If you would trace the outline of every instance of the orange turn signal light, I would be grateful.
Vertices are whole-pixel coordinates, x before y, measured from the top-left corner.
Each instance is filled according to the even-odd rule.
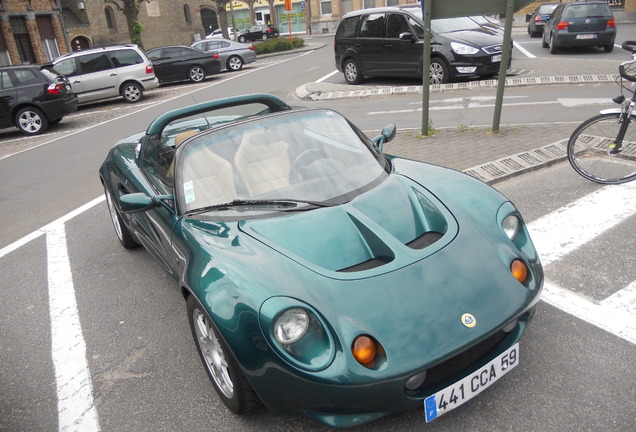
[[[511,270],[512,274],[519,282],[523,283],[526,281],[528,274],[528,269],[525,263],[518,259],[514,259],[511,264]]]
[[[364,335],[359,335],[354,341],[352,348],[352,353],[354,357],[357,361],[363,365],[367,365],[371,363],[375,359],[377,352],[377,346],[374,340],[369,337]]]

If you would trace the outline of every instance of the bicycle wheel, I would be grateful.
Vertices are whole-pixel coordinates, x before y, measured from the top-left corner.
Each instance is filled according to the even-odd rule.
[[[614,142],[619,133],[620,125],[619,121],[620,113],[599,114],[587,120],[574,131],[569,140],[567,148],[568,159],[573,168],[582,176],[592,181],[603,184],[617,184],[636,179],[636,123],[636,119],[632,117],[621,146],[618,152],[612,152]]]

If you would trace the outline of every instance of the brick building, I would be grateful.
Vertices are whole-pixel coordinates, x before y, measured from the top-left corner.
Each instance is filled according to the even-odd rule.
[[[66,52],[64,33],[60,18],[62,8],[57,0],[0,0],[0,65],[32,63],[41,63],[49,61],[61,54]]]

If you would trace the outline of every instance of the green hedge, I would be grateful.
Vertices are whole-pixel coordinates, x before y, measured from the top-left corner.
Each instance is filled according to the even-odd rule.
[[[281,36],[277,38],[272,38],[265,41],[253,44],[255,52],[258,54],[256,55],[278,52],[285,51],[304,46],[304,40],[301,38],[293,37],[291,43],[288,36]]]

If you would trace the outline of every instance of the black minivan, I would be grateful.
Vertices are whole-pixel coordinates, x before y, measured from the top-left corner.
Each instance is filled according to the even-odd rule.
[[[358,84],[367,76],[422,77],[424,26],[422,20],[422,12],[420,7],[387,7],[360,10],[351,12],[344,15],[337,30],[334,43],[336,68],[343,73],[348,84]],[[447,83],[465,77],[490,77],[499,73],[503,42],[502,34],[483,27],[467,17],[431,20],[431,49],[430,84]]]

